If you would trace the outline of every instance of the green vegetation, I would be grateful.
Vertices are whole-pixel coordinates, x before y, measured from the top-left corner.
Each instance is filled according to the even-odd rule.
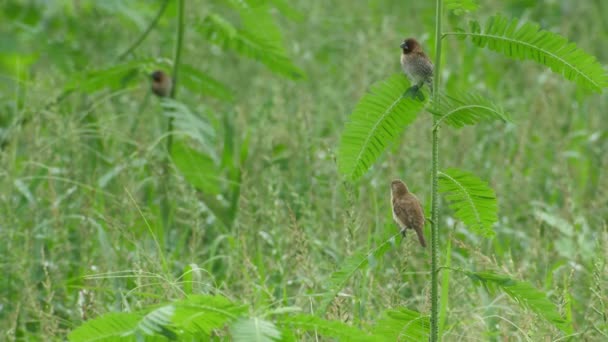
[[[608,104],[607,39],[608,5],[601,1],[468,1],[290,1],[278,0],[40,1],[10,0],[0,4],[0,255],[0,340],[119,340],[350,341],[491,340],[606,340],[608,333],[608,186],[602,171],[608,168]],[[390,181],[402,177],[433,219],[426,229],[434,248],[421,249],[413,233],[401,241],[390,211]],[[399,67],[400,42],[410,36],[418,39],[436,64],[435,93],[412,97],[402,96],[410,85]],[[173,76],[176,86],[169,98],[159,99],[150,93],[150,72],[161,69]]]

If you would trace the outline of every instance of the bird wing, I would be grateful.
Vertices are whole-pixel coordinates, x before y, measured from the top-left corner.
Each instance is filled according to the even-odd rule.
[[[423,53],[417,53],[419,62],[420,60],[418,67],[421,68],[421,74],[427,75],[429,77],[433,75],[434,68],[432,63],[430,59]]]
[[[408,225],[407,224],[407,215],[408,217],[406,205],[404,204],[402,199],[393,199],[393,217],[400,227],[401,228]]]
[[[410,194],[411,195],[404,199],[406,202],[404,206],[406,219],[404,222],[408,227],[414,229],[423,227],[425,219],[424,213],[419,201],[415,196]]]

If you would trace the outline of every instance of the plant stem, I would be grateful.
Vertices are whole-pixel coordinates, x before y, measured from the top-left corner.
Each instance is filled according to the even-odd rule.
[[[162,190],[163,196],[161,204],[161,213],[165,230],[165,235],[168,236],[169,228],[170,205],[169,200],[169,170],[169,156],[171,152],[173,137],[172,133],[173,127],[173,118],[171,115],[168,119],[167,130],[167,144],[166,148],[167,157],[165,160],[163,167],[163,175]],[[178,0],[178,21],[176,37],[176,43],[173,63],[172,80],[172,86],[170,96],[171,99],[175,99],[177,92],[176,90],[178,86],[178,73],[180,62],[184,31],[184,14],[185,0]]]
[[[170,0],[165,0],[159,9],[156,15],[152,21],[146,29],[130,47],[121,54],[119,55],[118,60],[122,60],[131,53],[144,41],[147,36],[157,24],[159,20],[164,12]]]
[[[178,72],[180,64],[182,46],[183,44],[184,20],[184,14],[185,0],[179,0],[178,5],[178,22],[176,42],[173,65],[173,69],[172,73],[173,79],[171,91],[170,96],[173,99],[175,99],[177,93],[178,77]],[[167,146],[167,151],[170,152],[172,144],[172,136],[171,132],[173,128],[173,119],[171,116],[168,121],[168,127],[167,131],[168,135]]]
[[[432,221],[431,244],[431,263],[431,324],[430,341],[434,342],[438,341],[439,311],[438,275],[439,251],[439,208],[438,183],[439,143],[439,127],[437,124],[438,118],[433,114],[432,147],[432,194],[431,215]],[[436,0],[436,21],[435,44],[435,57],[433,87],[433,105],[437,110],[439,98],[438,94],[439,89],[441,53],[442,31],[442,0]]]

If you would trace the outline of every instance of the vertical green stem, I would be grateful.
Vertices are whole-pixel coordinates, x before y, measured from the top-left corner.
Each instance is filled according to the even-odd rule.
[[[184,25],[184,14],[185,0],[178,0],[178,19],[175,50],[173,63],[172,80],[172,86],[170,96],[174,100],[177,94],[178,82],[178,72],[180,64],[182,45],[183,45]],[[169,230],[170,204],[169,199],[169,157],[167,157],[163,166],[163,175],[164,179],[162,183],[162,188],[163,198],[161,204],[161,213],[165,230],[165,236],[168,236]],[[169,117],[167,127],[167,154],[171,153],[173,138],[172,132],[173,128],[173,117]]]
[[[173,99],[175,99],[177,93],[178,77],[178,72],[180,64],[182,46],[183,44],[184,22],[184,14],[185,0],[179,0],[178,5],[178,22],[176,42],[173,65],[173,69],[172,73],[173,79],[171,91],[170,96]],[[167,133],[169,134],[167,140],[167,151],[170,153],[172,145],[172,136],[171,132],[173,128],[173,119],[171,116],[168,121],[168,126]]]
[[[149,25],[135,42],[121,54],[119,55],[118,60],[122,60],[130,54],[145,40],[148,35],[156,26],[159,20],[162,16],[169,3],[169,0],[164,0],[164,1],[152,21]]]
[[[431,248],[432,252],[431,279],[431,327],[430,342],[438,341],[439,305],[438,280],[439,246],[439,207],[438,184],[439,142],[439,127],[437,124],[437,117],[433,115],[432,148],[432,198],[431,213],[432,221]],[[433,106],[437,109],[439,97],[438,95],[439,89],[441,53],[442,27],[442,0],[436,0],[436,21],[435,44],[435,57],[433,87]]]

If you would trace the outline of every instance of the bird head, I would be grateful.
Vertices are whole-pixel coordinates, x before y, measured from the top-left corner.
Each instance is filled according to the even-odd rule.
[[[414,52],[420,51],[421,49],[419,44],[416,39],[412,38],[409,38],[404,40],[400,46],[404,54],[408,54]]]
[[[402,195],[406,194],[409,192],[407,187],[405,183],[403,181],[399,180],[393,180],[391,184],[391,190],[393,194]]]

